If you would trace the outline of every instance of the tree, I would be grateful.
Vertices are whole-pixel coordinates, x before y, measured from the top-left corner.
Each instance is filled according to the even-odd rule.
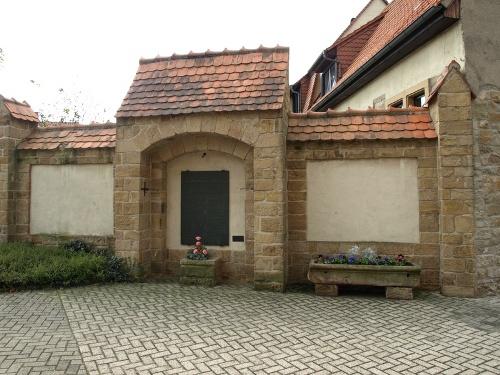
[[[33,80],[30,80],[31,84],[41,91],[44,91],[43,96],[49,101],[41,103],[39,110],[40,119],[42,123],[53,122],[71,123],[90,122],[104,122],[110,118],[105,108],[101,108],[98,104],[92,104],[90,98],[85,98],[83,92],[78,89],[69,89],[59,88],[55,91],[46,89],[42,90],[41,84]]]

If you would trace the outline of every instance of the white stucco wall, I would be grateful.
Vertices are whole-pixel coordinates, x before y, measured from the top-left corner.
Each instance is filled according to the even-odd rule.
[[[465,60],[464,44],[463,41],[461,23],[457,22],[436,37],[409,55],[359,90],[353,95],[337,105],[334,109],[340,111],[347,110],[349,106],[353,109],[367,109],[368,106],[373,106],[373,100],[378,97],[385,94],[385,98],[389,99],[425,80],[439,75],[448,64],[454,59],[464,68]]]
[[[32,234],[90,235],[113,235],[114,228],[113,223],[113,164],[99,164],[95,165],[36,165],[31,168],[31,196],[30,219],[30,230]]]
[[[229,192],[230,197],[229,216],[229,232],[230,238],[228,247],[209,246],[213,249],[245,250],[245,242],[232,242],[232,236],[237,235],[245,236],[245,167],[243,161],[231,155],[219,152],[211,151],[207,151],[206,156],[202,158],[203,152],[185,154],[168,162],[167,167],[167,247],[171,249],[181,249],[190,247],[181,244],[181,172],[186,170],[195,171],[209,171],[228,170],[230,187]]]
[[[417,174],[417,160],[409,158],[383,158],[379,159],[312,161],[307,163],[307,240],[312,241],[365,241],[419,243],[419,208]]]
[[[383,0],[376,0],[370,2],[363,11],[349,26],[342,35],[342,37],[346,36],[372,20],[376,17],[381,14],[381,12],[385,9],[386,5]]]

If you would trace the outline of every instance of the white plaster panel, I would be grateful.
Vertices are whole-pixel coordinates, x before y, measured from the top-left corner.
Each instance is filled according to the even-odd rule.
[[[36,165],[31,168],[31,193],[30,230],[32,234],[88,235],[113,235],[114,228],[113,223],[113,164],[96,164],[94,165]]]
[[[419,243],[419,206],[417,176],[417,160],[410,158],[383,158],[377,159],[310,161],[307,165],[307,240],[312,241],[365,241]]]

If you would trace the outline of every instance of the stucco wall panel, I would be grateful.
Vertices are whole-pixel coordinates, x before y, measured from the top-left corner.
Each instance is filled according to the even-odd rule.
[[[312,241],[369,241],[417,243],[419,239],[419,216],[417,178],[417,160],[412,158],[386,158],[377,159],[310,161],[307,165],[307,189],[308,193],[307,210],[307,240]]]
[[[102,236],[113,234],[113,166],[109,164],[100,165],[38,165],[32,166],[31,175],[31,189],[30,230],[31,234],[89,235]]]

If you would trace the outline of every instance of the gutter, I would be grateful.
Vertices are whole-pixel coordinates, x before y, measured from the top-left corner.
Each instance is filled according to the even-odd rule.
[[[445,6],[439,5],[431,8],[426,12],[415,22],[406,29],[369,60],[353,74],[324,97],[310,109],[314,111],[324,111],[341,102],[353,94],[380,74],[408,55],[422,45],[447,28],[457,20],[453,18],[444,17]]]

